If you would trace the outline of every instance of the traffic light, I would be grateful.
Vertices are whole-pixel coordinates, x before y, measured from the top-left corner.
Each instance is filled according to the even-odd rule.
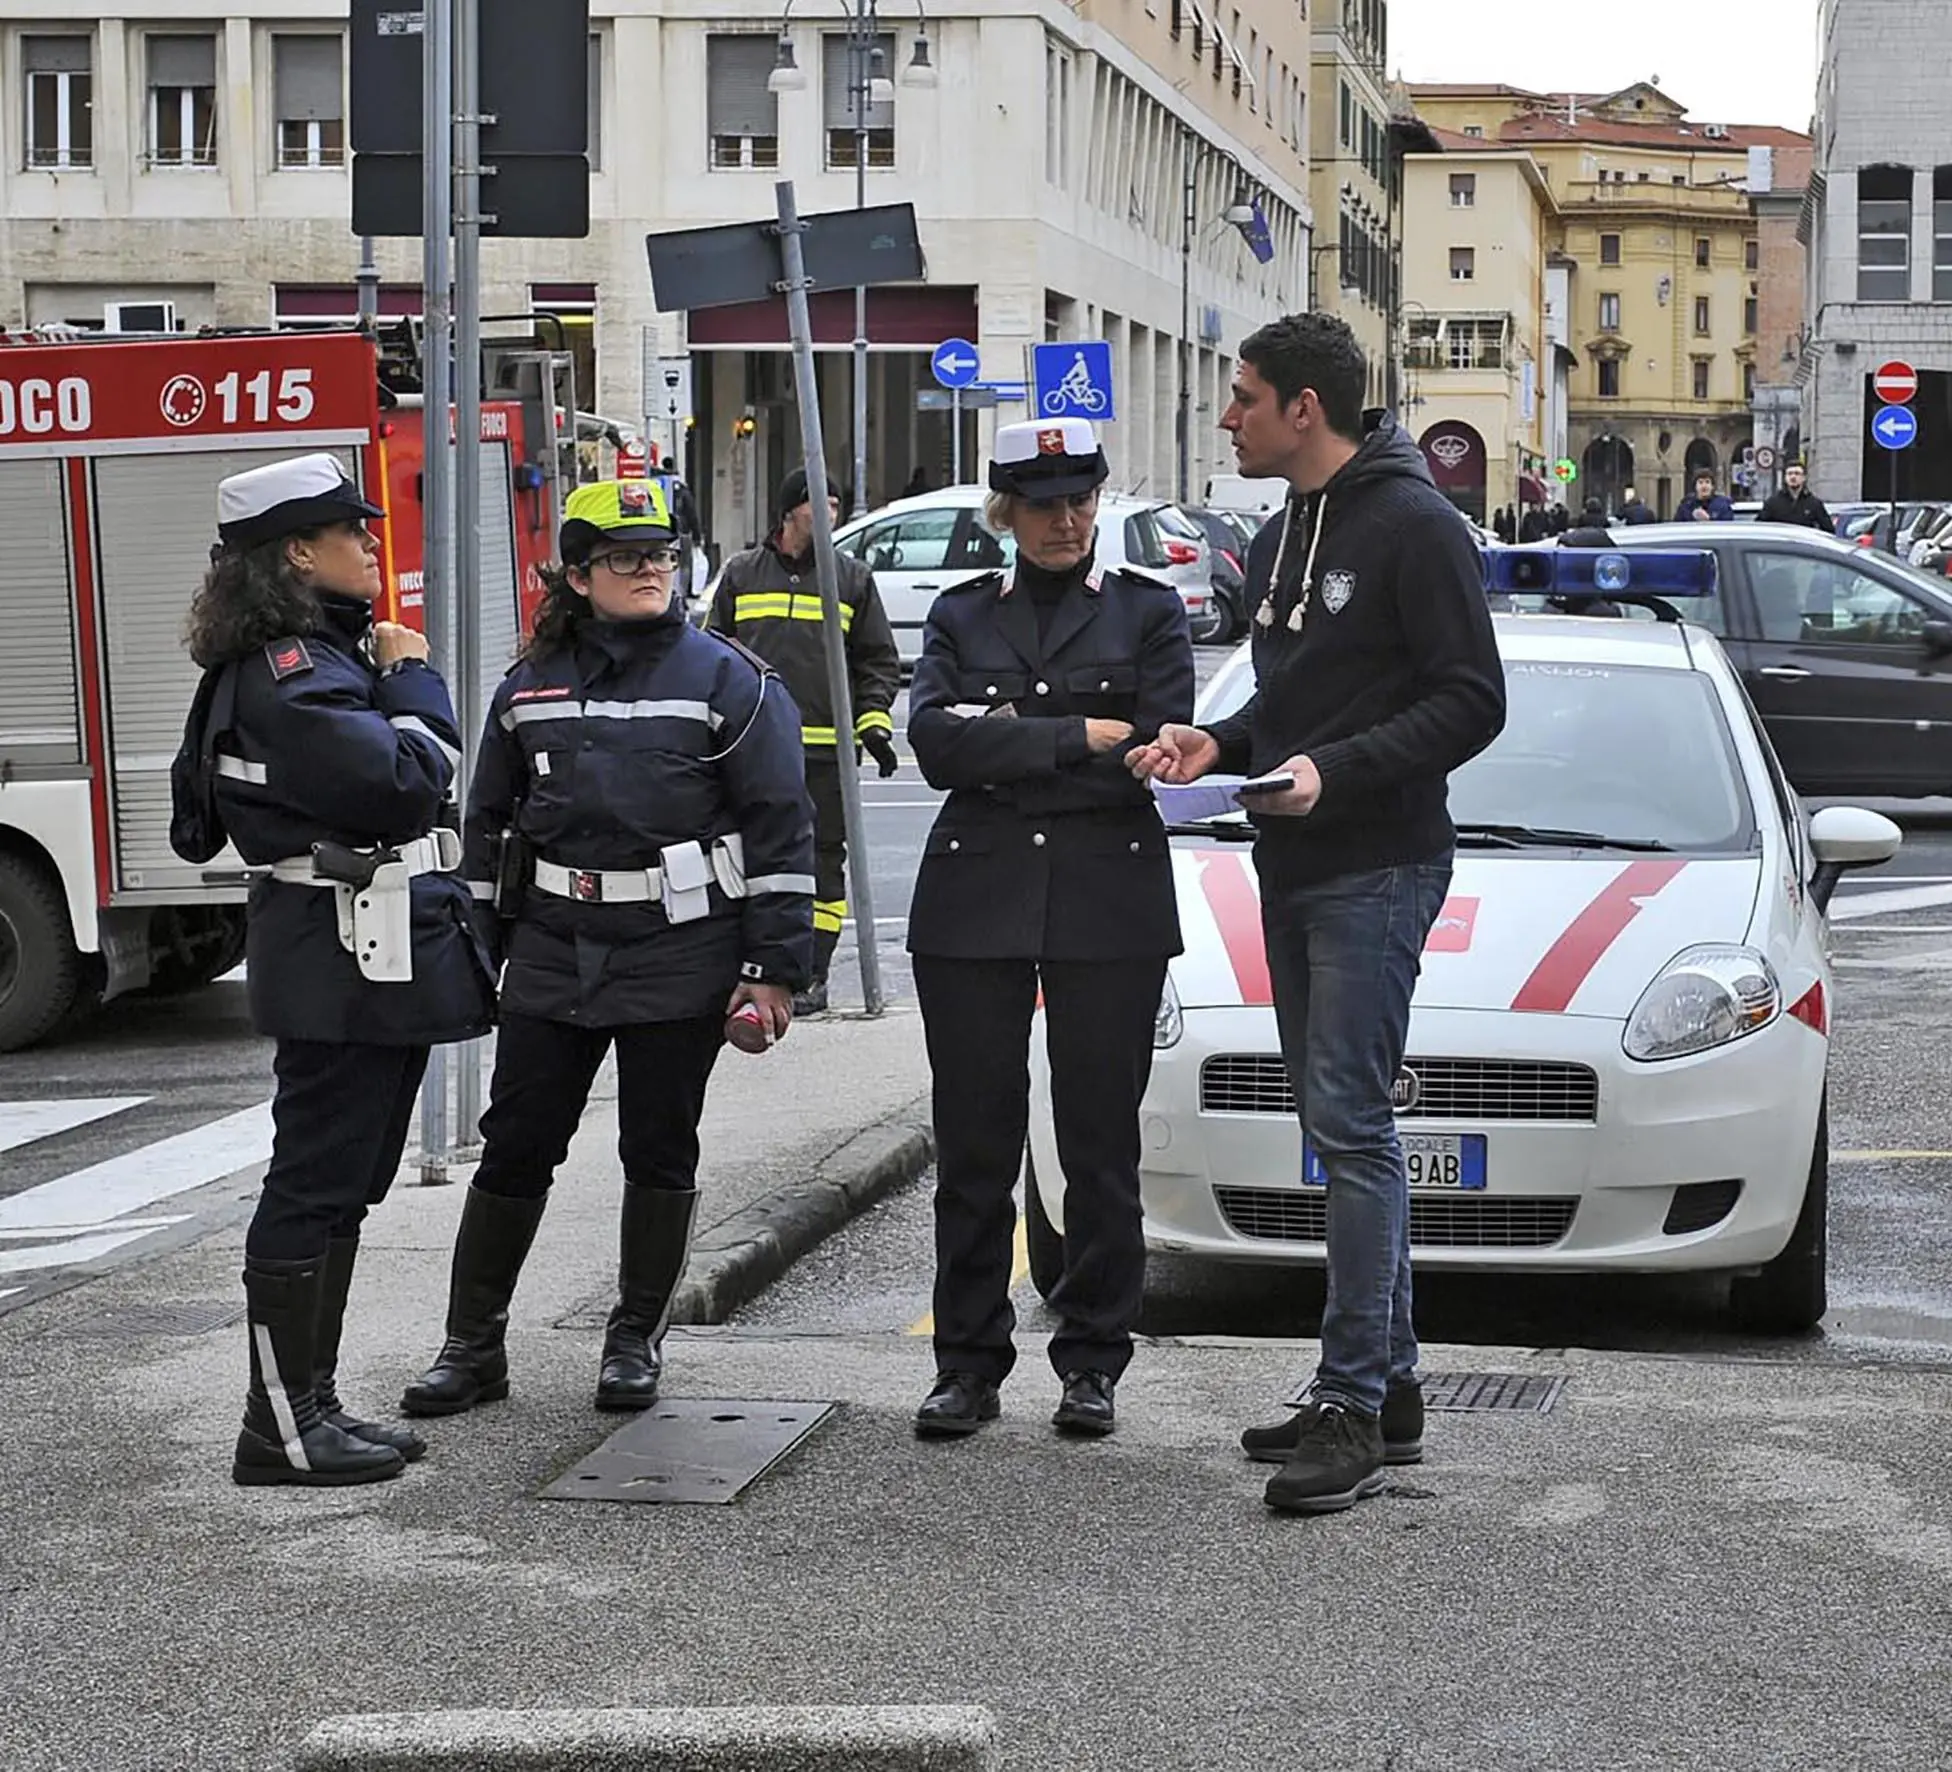
[[[756,417],[750,413],[744,413],[734,422],[734,437],[742,441],[750,438],[756,433]]]

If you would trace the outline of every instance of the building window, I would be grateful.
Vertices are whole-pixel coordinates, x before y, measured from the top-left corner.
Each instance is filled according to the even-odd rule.
[[[1620,393],[1620,362],[1616,359],[1602,359],[1598,365],[1598,390],[1601,398],[1617,398]]]
[[[1477,191],[1477,178],[1475,174],[1452,174],[1449,178],[1450,205],[1455,209],[1474,208]]]
[[[1351,89],[1346,82],[1341,82],[1339,88],[1340,116],[1340,145],[1346,149],[1352,147],[1354,136],[1354,101]]]
[[[27,105],[26,163],[29,167],[56,170],[88,168],[92,163],[92,40],[86,36],[29,36],[22,39]]]
[[[1697,358],[1692,362],[1692,384],[1693,398],[1704,401],[1710,398],[1710,379],[1711,363],[1709,359]]]
[[[1710,268],[1712,261],[1712,239],[1708,237],[1696,237],[1694,245],[1695,265],[1699,268]]]
[[[775,169],[778,165],[778,102],[767,83],[775,62],[775,38],[769,34],[710,34],[707,39],[707,115],[711,169]]]
[[[1746,270],[1753,272],[1759,270],[1759,240],[1752,238],[1744,241],[1744,265]]]
[[[1617,266],[1621,263],[1621,235],[1602,233],[1599,237],[1599,260],[1602,265]]]
[[[1171,0],[1169,18],[1169,28],[1172,39],[1176,41],[1182,35],[1184,27],[1184,0]]]
[[[1934,276],[1933,300],[1941,302],[1952,302],[1952,165],[1936,167],[1934,175]]]
[[[1709,336],[1712,330],[1710,297],[1696,296],[1693,305],[1693,329],[1696,336]]]
[[[1621,324],[1621,296],[1617,293],[1602,293],[1599,297],[1599,326],[1602,331],[1617,332]]]
[[[1909,299],[1910,271],[1909,264],[1913,175],[1910,167],[1872,166],[1861,169],[1858,182],[1858,222],[1859,244],[1857,298],[1865,302],[1902,302]]]
[[[1462,131],[1465,136],[1474,139],[1484,139],[1484,128],[1480,125],[1466,125]]]
[[[149,161],[154,165],[208,166],[215,165],[215,36],[158,34],[147,36]]]
[[[853,92],[855,55],[845,37],[829,33],[823,37],[823,108],[827,170],[853,170],[857,160],[857,132],[864,137],[865,163],[869,170],[892,169],[895,163],[895,123],[893,98],[874,104],[865,92]],[[860,83],[864,88],[876,80],[890,80],[896,41],[892,32],[876,35],[868,66],[860,71]],[[857,96],[865,102],[865,112],[857,118],[854,108]]]
[[[1754,336],[1758,329],[1759,309],[1759,297],[1752,293],[1745,298],[1743,328],[1745,336]]]
[[[1753,403],[1755,390],[1755,365],[1751,363],[1744,363],[1742,371],[1743,391],[1744,402]]]
[[[1046,181],[1060,189],[1068,188],[1071,126],[1071,101],[1072,58],[1055,37],[1046,37]]]
[[[344,164],[343,39],[339,34],[280,34],[273,38],[277,163],[282,169],[336,167]]]
[[[1450,277],[1453,282],[1467,282],[1475,279],[1475,249],[1470,247],[1452,247],[1449,254]]]

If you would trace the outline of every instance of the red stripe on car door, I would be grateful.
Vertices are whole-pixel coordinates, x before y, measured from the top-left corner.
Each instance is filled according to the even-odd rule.
[[[1253,1006],[1270,1005],[1273,999],[1258,893],[1248,875],[1243,857],[1233,854],[1217,854],[1207,859],[1200,871],[1201,884],[1236,979],[1242,1004]]]
[[[1550,947],[1512,1001],[1512,1010],[1556,1013],[1565,1011],[1602,957],[1640,913],[1643,901],[1661,892],[1687,865],[1683,860],[1648,859],[1630,863],[1581,912]]]

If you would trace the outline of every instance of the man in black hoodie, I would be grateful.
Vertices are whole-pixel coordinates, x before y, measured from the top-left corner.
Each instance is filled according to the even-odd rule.
[[[1835,525],[1826,507],[1808,487],[1806,470],[1802,462],[1791,462],[1784,471],[1784,486],[1765,501],[1758,515],[1758,521],[1810,527],[1825,533],[1835,534]]]
[[[1310,1149],[1327,1175],[1328,1300],[1312,1400],[1292,1420],[1242,1436],[1250,1457],[1284,1464],[1266,1490],[1270,1507],[1304,1513],[1339,1511],[1382,1487],[1384,1463],[1420,1460],[1423,1417],[1411,1307],[1407,1180],[1392,1107],[1421,952],[1447,893],[1455,834],[1447,810],[1447,774],[1490,743],[1504,725],[1504,681],[1473,536],[1434,484],[1419,449],[1387,414],[1362,411],[1367,363],[1346,322],[1314,314],[1282,318],[1247,338],[1222,428],[1232,433],[1242,475],[1285,477],[1293,488],[1282,517],[1267,524],[1250,550],[1246,573],[1258,691],[1241,712],[1209,729],[1170,725],[1129,759],[1136,774],[1185,783],[1213,771],[1290,777],[1280,791],[1242,796],[1256,823],[1263,920],[1282,1048]]]

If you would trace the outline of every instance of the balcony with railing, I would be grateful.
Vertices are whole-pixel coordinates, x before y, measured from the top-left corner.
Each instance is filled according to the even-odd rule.
[[[1409,369],[1432,372],[1490,371],[1507,372],[1513,367],[1513,315],[1473,313],[1417,316],[1410,321],[1404,360]]]

